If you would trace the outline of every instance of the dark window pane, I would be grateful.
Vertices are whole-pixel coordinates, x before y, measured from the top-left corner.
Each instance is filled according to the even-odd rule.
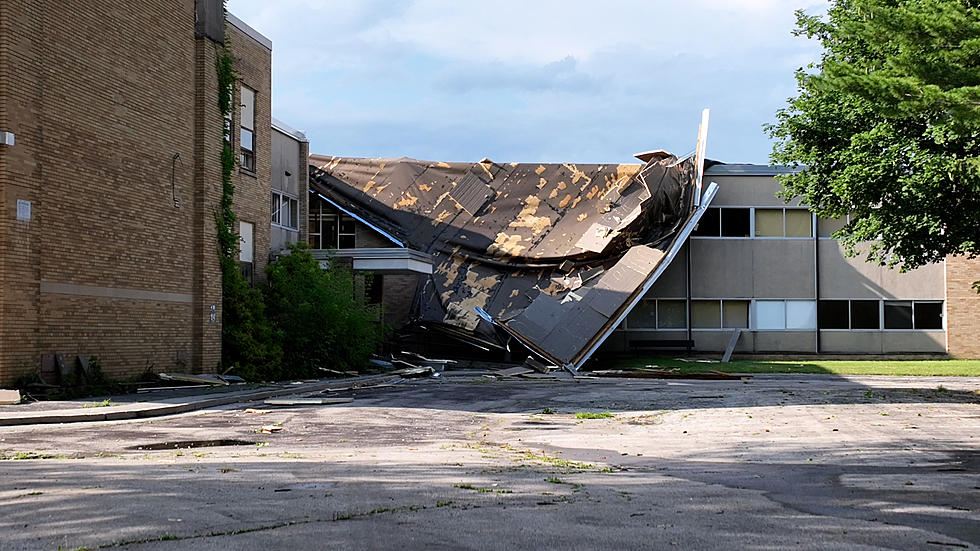
[[[820,329],[849,329],[848,300],[822,300],[818,302],[818,325]]]
[[[641,300],[627,316],[626,322],[630,329],[656,329],[656,302],[653,300]]]
[[[352,217],[345,215],[341,215],[340,233],[345,234],[351,234],[355,233],[355,221]]]
[[[339,235],[339,244],[338,248],[343,249],[348,249],[355,248],[355,235]]]
[[[687,328],[687,311],[686,302],[682,300],[658,300],[658,328],[662,329],[683,328]]]
[[[851,329],[880,329],[879,301],[875,300],[851,300]]]
[[[914,306],[914,329],[942,329],[942,302],[916,302]]]
[[[885,301],[884,306],[884,325],[885,329],[910,329],[913,327],[912,318],[912,305],[911,301]]]
[[[702,236],[716,237],[720,235],[720,225],[719,208],[708,208],[705,212],[700,220],[698,225],[691,235]]]
[[[289,210],[290,216],[289,227],[294,228],[298,228],[298,201],[294,199],[289,199]]]
[[[746,208],[725,208],[721,209],[721,235],[725,237],[749,237],[750,231],[750,210]]]

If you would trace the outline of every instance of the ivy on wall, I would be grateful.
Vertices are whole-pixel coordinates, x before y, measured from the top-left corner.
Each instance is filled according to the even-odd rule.
[[[218,85],[218,104],[222,119],[222,141],[221,162],[222,194],[215,216],[219,258],[222,277],[222,343],[221,366],[224,370],[234,369],[237,374],[248,379],[276,379],[280,368],[282,353],[278,337],[265,312],[264,298],[261,291],[251,286],[242,273],[238,260],[240,237],[235,227],[238,218],[233,209],[234,188],[233,177],[236,161],[231,132],[234,107],[234,95],[237,78],[227,32],[224,44],[217,47],[216,66]]]

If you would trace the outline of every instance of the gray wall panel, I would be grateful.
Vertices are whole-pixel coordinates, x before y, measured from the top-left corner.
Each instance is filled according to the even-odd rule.
[[[781,190],[781,186],[772,177],[766,176],[705,176],[705,181],[719,183],[719,192],[712,201],[711,206],[740,206],[773,207],[798,206],[800,201],[796,200],[787,203],[776,197],[776,193]]]
[[[819,240],[821,298],[873,298],[932,299],[943,300],[945,295],[945,269],[943,263],[932,264],[906,273],[865,262],[863,254],[852,258],[845,258],[840,244],[834,240]]]
[[[761,353],[776,352],[780,353],[795,352],[815,352],[815,331],[755,331],[755,352]]]
[[[821,331],[821,353],[862,354],[878,354],[882,352],[882,333],[878,331]]]
[[[689,242],[692,249],[692,296],[714,298],[751,298],[753,294],[753,281],[754,275],[753,252],[754,245],[752,240],[736,239],[693,239]]]
[[[773,239],[771,240],[754,240],[752,249],[754,269],[753,288],[753,295],[758,298],[783,298],[814,299],[814,264],[812,240],[794,239]]]
[[[944,353],[946,349],[945,331],[936,330],[934,331],[898,331],[892,332],[886,331],[882,333],[882,353]]]
[[[645,296],[649,298],[656,298],[660,297],[669,298],[675,298],[686,297],[686,278],[687,264],[685,251],[682,251],[673,261],[653,285],[651,289]]]

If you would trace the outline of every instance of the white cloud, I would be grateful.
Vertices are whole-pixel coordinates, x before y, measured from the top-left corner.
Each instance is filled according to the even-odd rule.
[[[693,146],[699,112],[704,105],[713,108],[710,155],[730,161],[764,162],[770,147],[760,128],[794,91],[793,70],[815,58],[816,46],[792,35],[795,9],[826,5],[809,0],[690,0],[686,2],[607,0],[600,2],[580,0],[498,1],[494,3],[424,0],[407,2],[310,0],[300,1],[230,0],[228,9],[274,41],[274,112],[292,125],[308,129],[314,152],[370,156],[411,156],[468,161],[486,154],[505,160],[626,160],[635,150],[662,146],[682,153]]]

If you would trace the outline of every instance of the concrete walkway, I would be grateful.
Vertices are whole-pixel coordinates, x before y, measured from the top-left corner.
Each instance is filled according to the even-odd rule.
[[[86,399],[41,401],[21,404],[0,406],[0,426],[113,421],[164,416],[239,403],[245,403],[283,396],[320,392],[326,389],[348,385],[355,381],[363,384],[386,376],[381,375],[352,378],[278,384],[257,387],[253,385],[235,385],[178,389],[172,388],[136,394],[91,397]],[[105,401],[112,405],[101,405]]]

